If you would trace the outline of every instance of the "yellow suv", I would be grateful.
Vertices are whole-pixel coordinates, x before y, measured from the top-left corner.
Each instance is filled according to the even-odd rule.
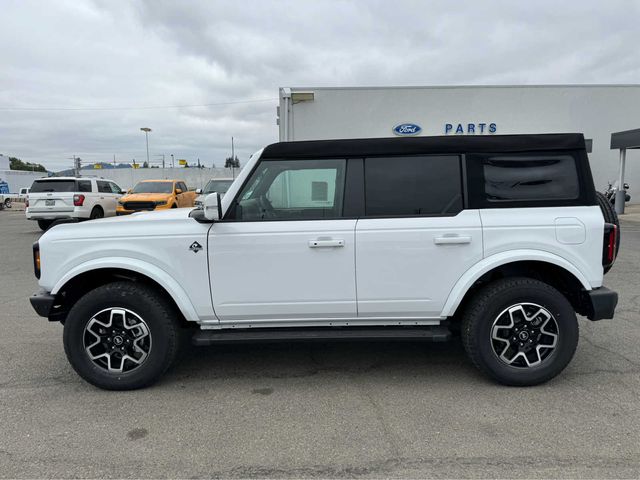
[[[139,182],[124,196],[120,198],[116,211],[116,215],[124,215],[140,211],[147,211],[168,209],[172,208],[193,207],[196,195],[195,191],[189,191],[183,180],[144,180]]]

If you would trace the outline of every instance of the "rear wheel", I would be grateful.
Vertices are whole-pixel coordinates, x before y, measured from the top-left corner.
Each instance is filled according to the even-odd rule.
[[[578,343],[578,324],[574,310],[565,297],[554,288],[540,281],[527,278],[508,278],[493,282],[477,293],[465,311],[462,326],[462,338],[465,349],[473,363],[482,371],[504,385],[527,386],[543,383],[558,375],[572,359]]]
[[[104,212],[101,207],[97,206],[92,209],[92,210],[90,214],[90,220],[102,218],[104,217]]]
[[[176,318],[176,312],[156,291],[147,286],[131,282],[115,282],[97,288],[84,295],[71,309],[65,322],[63,339],[66,354],[73,368],[83,379],[100,388],[112,390],[127,390],[145,387],[157,381],[175,359],[179,346],[181,333]]]
[[[12,206],[12,200],[9,198],[8,198],[4,200],[4,207],[7,208],[11,208]]]
[[[50,227],[53,222],[53,220],[38,220],[37,222],[40,229],[44,231],[45,231]]]

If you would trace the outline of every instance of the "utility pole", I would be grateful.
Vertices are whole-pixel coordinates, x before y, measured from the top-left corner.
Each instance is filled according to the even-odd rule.
[[[174,154],[171,154],[171,167],[174,168]]]
[[[231,159],[232,171],[232,178],[235,179],[235,163],[234,144],[234,139],[232,135],[231,139],[232,153]]]
[[[116,166],[116,156],[114,153],[113,158],[113,163],[115,169]]]
[[[74,155],[70,158],[74,161],[73,166],[74,174],[75,178],[80,176],[81,164],[81,158]]]
[[[147,127],[143,127],[139,129],[145,132],[146,144],[146,151],[147,161],[147,165],[149,165],[149,150],[148,137],[148,133],[152,131],[152,129]]]

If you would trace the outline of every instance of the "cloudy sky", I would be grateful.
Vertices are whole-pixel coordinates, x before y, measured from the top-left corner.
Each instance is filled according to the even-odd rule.
[[[221,166],[230,149],[231,135],[236,139],[237,152],[243,162],[259,147],[277,140],[275,113],[279,86],[336,86],[594,83],[640,83],[640,1],[428,1],[328,1],[233,1],[1,0],[3,21],[0,30],[0,153],[40,163],[53,170],[70,167],[72,154],[88,162],[145,160],[143,125],[150,127],[150,154],[157,159],[160,154]]]

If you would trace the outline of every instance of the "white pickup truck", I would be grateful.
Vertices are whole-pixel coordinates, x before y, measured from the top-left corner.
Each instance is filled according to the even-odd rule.
[[[570,361],[578,344],[577,312],[593,321],[613,317],[618,295],[603,286],[603,276],[615,260],[619,238],[615,214],[597,202],[582,134],[393,138],[275,143],[256,153],[222,199],[215,192],[205,199],[203,209],[181,209],[53,227],[34,246],[34,267],[42,291],[30,298],[37,314],[64,324],[64,348],[73,368],[86,380],[105,389],[132,389],[152,384],[170,366],[184,336],[197,345],[244,341],[357,339],[446,340],[457,331],[472,362],[493,379],[508,385],[534,385],[558,375]]]

